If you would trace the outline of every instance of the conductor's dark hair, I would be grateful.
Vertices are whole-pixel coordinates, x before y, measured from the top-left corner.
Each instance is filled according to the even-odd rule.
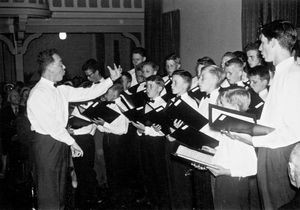
[[[291,22],[284,20],[276,20],[263,26],[261,30],[261,34],[262,34],[270,41],[272,38],[277,39],[281,47],[291,52],[297,40],[297,32],[295,28]]]
[[[82,67],[82,71],[85,71],[89,69],[93,72],[96,72],[98,70],[101,76],[102,76],[103,78],[104,74],[101,70],[101,67],[99,62],[94,59],[90,59],[88,60],[84,63]]]
[[[153,75],[151,76],[147,78],[146,77],[146,82],[147,82],[151,81],[155,83],[161,87],[164,88],[164,81],[161,76],[157,75]]]
[[[232,65],[237,65],[239,67],[243,68],[243,62],[238,58],[236,57],[231,59],[225,63],[225,66],[228,67]]]
[[[179,76],[182,78],[183,78],[184,81],[189,84],[188,90],[190,88],[192,81],[192,76],[190,72],[183,70],[177,70],[175,71],[174,72],[172,76],[178,75]]]
[[[132,77],[130,73],[126,72],[122,72],[122,76],[125,76],[129,82],[132,82]]]
[[[269,81],[270,79],[269,67],[264,65],[259,65],[257,66],[256,66],[250,69],[248,73],[248,77],[253,76],[259,75],[257,76],[259,76],[261,80],[265,80]]]
[[[54,58],[52,57],[54,54],[58,54],[58,51],[55,49],[46,49],[46,50],[39,52],[37,60],[38,66],[39,64],[38,69],[38,71],[41,76],[45,71],[47,67],[47,66],[53,62],[54,62]]]
[[[141,47],[139,47],[135,48],[132,52],[132,54],[139,54],[143,57],[146,57],[146,50],[145,49]]]

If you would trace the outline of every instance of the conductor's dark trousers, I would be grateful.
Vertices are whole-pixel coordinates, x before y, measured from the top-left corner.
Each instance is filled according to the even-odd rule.
[[[34,175],[37,192],[38,205],[38,209],[50,209],[48,210],[64,209],[65,199],[65,194],[66,180],[68,161],[69,149],[68,145],[62,142],[58,141],[54,139],[49,135],[44,135],[35,133],[34,139],[32,147],[33,151],[34,171]]]

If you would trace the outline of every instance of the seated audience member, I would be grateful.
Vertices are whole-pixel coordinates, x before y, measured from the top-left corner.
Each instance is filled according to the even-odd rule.
[[[215,65],[204,66],[199,76],[199,80],[198,84],[200,89],[200,91],[207,93],[206,94],[201,100],[199,104],[199,113],[201,114],[208,119],[208,110],[209,104],[216,104],[217,99],[219,95],[220,84],[221,84],[224,78],[225,73],[224,72],[221,68]]]
[[[82,69],[82,70],[85,74],[88,80],[93,83],[103,82],[104,80],[104,70],[102,70],[100,64],[94,59],[89,59],[83,64]]]
[[[166,140],[163,133],[161,131],[157,131],[155,127],[160,126],[155,124],[146,126],[138,121],[137,123],[131,122],[137,129],[138,135],[144,134],[141,141],[142,165],[147,198],[153,206],[153,208],[164,209],[168,209],[169,204],[168,201],[168,182],[167,169],[165,157],[165,146]],[[164,81],[160,76],[152,75],[146,79],[147,86],[146,91],[150,101],[145,104],[144,109],[144,113],[146,114],[152,110],[161,107],[165,108],[166,103],[160,95],[164,88]]]
[[[233,140],[225,135],[221,134],[216,138],[219,140],[219,145],[214,149],[210,148],[208,151],[215,153],[213,159],[214,167],[207,167],[212,173],[216,177],[214,189],[214,205],[215,209],[249,209],[250,204],[248,199],[249,191],[249,182],[248,178],[251,176],[256,175],[257,171],[257,159],[255,151],[253,147],[238,141]],[[247,90],[239,88],[221,92],[218,99],[218,105],[243,112],[247,110],[250,103],[250,95]],[[208,147],[202,148],[207,149]]]
[[[298,143],[293,149],[290,155],[288,166],[288,171],[291,184],[297,189],[297,191],[295,197],[288,203],[279,208],[281,210],[293,210],[300,209],[300,143]]]
[[[244,69],[243,71],[244,66],[243,62],[238,58],[233,58],[225,63],[225,68],[226,78],[230,86],[246,87],[248,84],[244,82],[243,81],[243,75]],[[224,87],[224,83],[220,86]],[[226,89],[226,86],[225,87]]]
[[[193,76],[191,88],[193,88],[197,86],[198,86],[198,79],[201,73],[201,70],[206,66],[211,65],[215,65],[215,63],[212,58],[211,58],[207,56],[200,58],[197,60],[197,63],[195,69],[196,75],[194,78]]]
[[[20,92],[20,113],[22,113],[26,112],[27,100],[29,96],[30,90],[30,88],[25,86],[25,87],[22,88]]]
[[[250,68],[252,68],[256,66],[261,65],[263,64],[263,60],[261,54],[259,50],[259,47],[260,43],[256,42],[252,43],[249,43],[245,48],[245,52],[247,55],[247,62]]]
[[[227,52],[222,56],[220,65],[223,70],[225,70],[225,63],[233,58],[237,58],[236,57],[232,52]]]
[[[5,174],[7,167],[7,157],[9,154],[11,146],[12,139],[16,134],[16,126],[15,121],[19,113],[20,107],[19,105],[20,101],[20,96],[18,92],[14,89],[10,91],[8,96],[7,101],[8,102],[6,106],[2,107],[0,114],[0,122],[1,130],[0,128],[1,134],[0,132],[1,136],[3,151],[2,158],[2,167],[0,172],[3,176]]]
[[[127,143],[126,134],[128,130],[129,121],[122,113],[120,106],[120,102],[119,98],[123,88],[121,84],[115,84],[111,87],[110,87],[104,97],[105,101],[102,103],[107,103],[107,107],[121,114],[115,120],[110,123],[105,122],[103,119],[99,118],[94,121],[99,131],[104,133],[103,142],[103,149],[107,175],[108,186],[112,194],[111,200],[114,201],[120,199],[124,196],[124,180],[128,178],[126,173],[127,167]]]
[[[140,79],[141,79],[139,75],[138,68],[137,68],[141,63],[146,61],[146,50],[144,48],[138,47],[139,48],[135,48],[132,52],[132,63],[134,68],[128,71],[131,74],[132,78],[131,86],[134,86],[138,84],[139,83],[141,83]]]

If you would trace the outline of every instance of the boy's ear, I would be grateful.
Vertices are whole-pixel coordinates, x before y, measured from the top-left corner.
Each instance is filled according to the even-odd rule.
[[[181,64],[177,64],[177,70],[181,68]]]
[[[143,62],[146,61],[146,57],[143,57]]]

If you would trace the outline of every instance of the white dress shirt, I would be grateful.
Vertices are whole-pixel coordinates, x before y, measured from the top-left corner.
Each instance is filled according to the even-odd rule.
[[[268,90],[266,87],[265,89],[259,92],[259,97],[264,101],[266,101],[267,96],[269,91]]]
[[[296,64],[293,57],[291,57],[277,64],[274,77],[272,85],[269,90],[269,93],[266,100],[259,123],[265,125],[275,128],[275,130],[267,135],[254,137],[252,139],[253,143],[255,147],[260,147],[275,148],[284,147],[300,141],[300,118],[299,120],[300,112],[300,66]]]
[[[219,141],[219,145],[215,148],[216,150],[212,163],[216,165],[219,165],[225,168],[230,170],[232,177],[245,177],[255,175],[257,172],[257,157],[255,151],[253,147],[244,143],[234,140],[224,135],[217,131],[212,130],[207,123],[207,125],[203,127],[200,131],[213,138]]]
[[[194,109],[198,112],[199,110],[199,106],[195,99],[194,99],[188,95],[187,91],[186,93],[185,93],[181,95],[181,99]]]
[[[127,133],[128,129],[129,121],[122,113],[117,104],[113,104],[113,103],[111,104],[107,104],[107,107],[121,114],[115,119],[115,120],[110,123],[105,122],[103,125],[104,126],[98,125],[97,127],[100,132],[111,133],[117,135],[122,135]]]
[[[154,102],[149,102],[149,105],[153,108],[155,109],[161,106],[164,108],[165,108],[167,103],[160,97],[162,96],[159,96],[154,99],[153,98]],[[164,136],[164,135],[160,130],[159,132],[155,131],[153,127],[151,126],[145,126],[145,135],[152,136]],[[152,110],[147,110],[147,104],[145,107],[145,113],[149,112],[150,111]],[[148,108],[150,108],[149,106]]]
[[[95,84],[88,88],[75,88],[70,86],[62,85],[55,88],[53,82],[41,77],[40,81],[39,81],[31,91],[28,99],[27,106],[27,111],[29,120],[31,124],[31,130],[44,135],[50,135],[52,138],[70,145],[74,143],[74,139],[71,137],[66,128],[69,116],[68,105],[69,102],[73,102],[86,101],[98,97],[103,94],[111,87],[113,83],[111,79],[106,79],[103,83]]]
[[[146,82],[141,82],[143,83],[140,83],[136,91],[136,93],[143,91],[147,90],[146,89]]]
[[[132,69],[127,72],[130,73],[132,78],[131,84],[131,88],[132,87],[138,84],[136,77],[136,75],[135,68]]]
[[[209,104],[216,104],[217,99],[219,95],[219,88],[218,88],[214,90],[210,93],[210,97],[202,98],[199,104],[199,110],[198,112],[206,118],[208,119],[209,112],[208,108],[209,110]]]

